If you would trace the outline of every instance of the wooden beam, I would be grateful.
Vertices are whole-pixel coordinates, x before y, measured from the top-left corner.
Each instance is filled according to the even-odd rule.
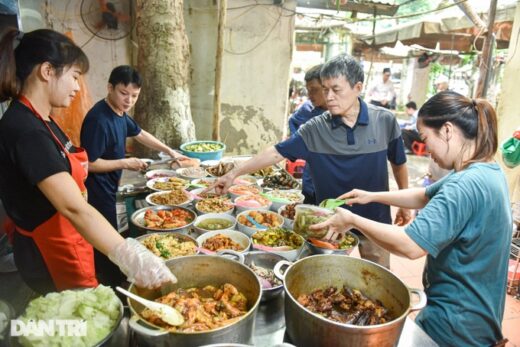
[[[222,67],[222,59],[224,48],[224,41],[227,6],[227,0],[219,0],[219,10],[218,31],[216,55],[215,77],[214,92],[213,124],[212,135],[212,139],[219,142],[220,136],[220,127],[221,105],[221,89]]]
[[[489,10],[488,16],[487,31],[483,46],[481,59],[480,64],[480,69],[479,78],[475,95],[475,98],[485,98],[487,94],[491,61],[492,54],[491,53],[493,48],[492,43],[494,40],[494,35],[493,30],[496,13],[497,0],[491,0]]]

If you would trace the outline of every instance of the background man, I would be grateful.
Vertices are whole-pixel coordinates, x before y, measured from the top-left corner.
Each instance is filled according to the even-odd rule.
[[[139,95],[142,81],[138,71],[127,65],[114,68],[110,75],[108,83],[108,93],[106,98],[96,103],[87,114],[82,125],[80,138],[82,147],[86,149],[89,159],[89,174],[85,184],[88,192],[88,202],[96,208],[113,226],[117,231],[116,204],[116,194],[123,169],[136,170],[146,169],[147,164],[138,158],[125,158],[125,146],[127,137],[132,137],[147,147],[163,152],[173,157],[183,157],[149,133],[141,129],[138,124],[126,113],[135,105]],[[101,283],[113,286],[121,283],[125,278],[118,268],[102,253],[95,251],[95,258],[96,272]]]
[[[360,97],[363,86],[364,74],[361,65],[349,55],[341,54],[323,65],[320,75],[328,110],[321,115],[313,118],[302,126],[297,133],[288,139],[269,148],[217,180],[214,186],[219,193],[226,192],[236,177],[276,163],[285,158],[290,160],[303,159],[308,163],[314,185],[317,203],[329,198],[335,198],[352,189],[357,188],[372,191],[389,190],[387,159],[391,162],[393,172],[400,190],[408,187],[408,177],[404,148],[399,126],[393,114],[386,110],[366,104]],[[368,204],[345,207],[365,217],[387,223],[392,223],[389,206],[380,204]],[[389,268],[389,253],[371,242],[358,232],[360,239],[360,253],[362,257],[376,262]],[[396,221],[400,226],[406,224],[410,219],[410,211],[401,209],[397,212]]]
[[[300,127],[302,125],[312,118],[321,114],[326,111],[326,102],[323,94],[320,77],[320,72],[322,64],[310,68],[305,75],[305,81],[309,99],[289,118],[289,126],[291,135],[294,135]],[[304,202],[308,204],[316,204],[316,201],[314,193],[314,188],[309,168],[306,165],[303,172],[302,181],[302,192],[305,197]]]
[[[383,73],[382,82],[375,85],[369,90],[368,95],[370,99],[370,103],[374,105],[383,107],[389,109],[396,94],[395,93],[394,86],[390,79],[391,73],[390,68],[384,68]]]

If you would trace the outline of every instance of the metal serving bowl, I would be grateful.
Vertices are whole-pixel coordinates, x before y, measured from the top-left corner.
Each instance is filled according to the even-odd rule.
[[[154,232],[175,232],[188,233],[189,229],[194,222],[197,216],[195,212],[189,209],[184,207],[158,206],[152,206],[140,209],[134,212],[131,217],[131,221],[137,228],[147,232],[147,233]],[[191,222],[181,227],[175,228],[165,229],[146,227],[144,223],[144,216],[146,211],[151,210],[155,212],[163,210],[171,211],[176,209],[180,209],[186,211],[190,214],[192,218]]]
[[[356,235],[351,232],[348,231],[344,233],[347,235],[351,235],[354,239],[354,243],[353,243],[352,247],[351,247],[347,249],[331,249],[319,247],[313,244],[307,240],[305,240],[307,246],[313,255],[314,254],[329,254],[348,255],[357,247],[359,243],[359,239],[357,235]]]
[[[273,270],[275,265],[280,261],[286,259],[280,255],[272,253],[261,251],[252,251],[245,253],[245,259],[244,264],[249,267],[253,263],[257,266]],[[283,282],[279,285],[271,288],[262,288],[262,294],[261,301],[263,302],[271,300],[280,295],[283,291]]]

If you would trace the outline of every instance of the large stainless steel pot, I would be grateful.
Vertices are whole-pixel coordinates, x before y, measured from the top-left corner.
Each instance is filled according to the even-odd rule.
[[[275,274],[284,281],[284,289],[286,294],[285,307],[285,313],[287,332],[292,342],[299,347],[312,346],[376,346],[380,347],[396,345],[408,314],[412,311],[423,308],[426,304],[426,297],[423,291],[416,289],[410,289],[392,273],[383,267],[369,261],[340,255],[316,255],[300,260],[293,264],[286,261],[279,262],[275,267]],[[297,302],[297,298],[302,294],[307,294],[317,289],[321,289],[331,286],[342,287],[343,285],[359,290],[371,299],[379,299],[395,318],[388,323],[369,326],[359,326],[334,322],[308,310]],[[420,299],[416,305],[411,306],[410,293],[416,293]],[[281,267],[290,265],[285,274],[281,274]]]
[[[178,279],[177,284],[168,286],[154,291],[144,290],[131,285],[129,290],[147,299],[153,300],[178,288],[203,287],[207,285],[219,286],[225,283],[233,284],[241,292],[246,296],[250,308],[247,314],[235,323],[225,327],[205,332],[187,333],[169,332],[139,318],[144,306],[129,299],[128,303],[133,316],[129,322],[130,326],[136,333],[139,346],[199,346],[214,343],[235,343],[250,344],[252,341],[255,315],[261,298],[261,285],[253,271],[239,262],[219,256],[205,256],[199,255],[176,258],[169,260],[165,263],[172,271]]]

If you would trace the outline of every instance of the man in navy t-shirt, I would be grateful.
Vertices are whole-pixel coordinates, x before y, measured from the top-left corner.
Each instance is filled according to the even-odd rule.
[[[315,66],[308,70],[304,77],[309,98],[289,119],[290,134],[292,135],[296,134],[299,128],[310,119],[320,115],[326,111],[326,102],[323,95],[320,77],[320,72],[322,64]],[[316,204],[314,189],[314,187],[308,166],[305,165],[302,178],[302,192],[305,197],[304,203],[309,204]]]
[[[138,124],[126,113],[135,105],[138,98],[142,82],[140,75],[136,70],[129,66],[118,66],[111,72],[108,83],[108,94],[106,98],[96,103],[88,112],[83,122],[81,130],[81,145],[87,152],[89,160],[89,174],[85,184],[88,192],[88,202],[96,208],[111,224],[117,231],[116,204],[116,195],[123,168],[136,171],[148,167],[145,162],[137,158],[125,158],[125,146],[127,137],[132,137],[147,147],[163,152],[173,157],[183,157],[168,146],[149,133],[141,129]],[[96,269],[100,282],[105,284],[114,285],[119,284],[124,278],[119,270],[106,256],[96,251],[95,255]]]
[[[308,163],[314,185],[317,203],[329,198],[335,198],[355,188],[371,191],[389,191],[387,160],[390,161],[394,176],[400,189],[408,188],[408,177],[404,147],[399,125],[391,112],[383,108],[367,104],[359,97],[363,87],[364,74],[361,65],[349,55],[341,54],[323,65],[320,75],[328,111],[321,115],[313,118],[303,125],[295,135],[259,154],[219,179],[215,185],[217,192],[226,192],[236,177],[276,163],[286,158],[290,160],[303,159]],[[381,204],[374,203],[365,205],[343,206],[364,217],[386,223],[392,223],[389,206]],[[359,234],[360,242],[359,249],[362,257],[376,262],[389,268],[389,253]],[[409,210],[399,209],[395,222],[401,225],[407,224],[411,217]]]

